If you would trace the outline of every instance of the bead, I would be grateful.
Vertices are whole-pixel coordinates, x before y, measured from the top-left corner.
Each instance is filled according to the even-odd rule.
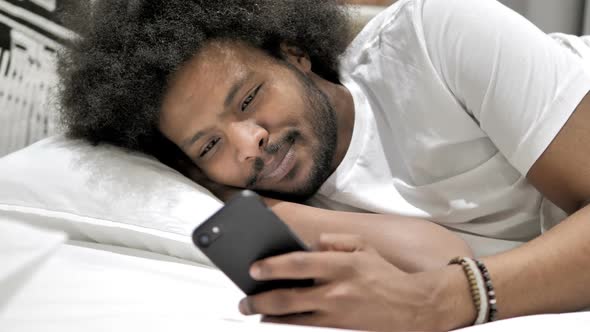
[[[488,305],[489,303],[488,317],[487,318],[489,322],[497,320],[497,303],[495,290],[492,283],[490,274],[486,266],[480,261],[476,259],[476,265],[480,271],[482,276],[484,280],[484,284],[488,295]]]
[[[461,265],[469,284],[469,286],[475,310],[479,312],[476,320],[473,324],[480,324],[490,320],[490,316],[489,299],[487,295],[490,290],[488,285],[486,283],[486,279],[483,275],[482,264],[469,258],[456,257],[449,261],[449,265],[455,264],[457,265]]]

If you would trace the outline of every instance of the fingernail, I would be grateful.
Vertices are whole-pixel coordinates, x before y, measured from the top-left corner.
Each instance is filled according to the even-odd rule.
[[[243,298],[239,303],[239,308],[240,312],[244,315],[249,315],[251,314],[247,298]]]
[[[259,279],[261,276],[261,271],[259,267],[255,265],[253,265],[250,270],[250,274],[253,279]]]

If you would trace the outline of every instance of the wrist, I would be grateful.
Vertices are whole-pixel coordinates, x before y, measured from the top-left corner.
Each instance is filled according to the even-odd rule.
[[[433,287],[432,310],[435,314],[436,320],[436,329],[443,330],[451,330],[473,325],[477,315],[470,290],[469,283],[461,266],[456,265],[452,265],[439,270],[437,274],[431,273]]]

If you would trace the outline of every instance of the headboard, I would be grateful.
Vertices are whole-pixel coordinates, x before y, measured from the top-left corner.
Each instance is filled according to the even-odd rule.
[[[60,25],[55,13],[66,0],[0,0],[0,157],[31,144],[58,131],[55,111],[51,104],[52,88],[56,83],[55,64],[55,54],[60,45],[60,41],[71,36],[71,32]]]

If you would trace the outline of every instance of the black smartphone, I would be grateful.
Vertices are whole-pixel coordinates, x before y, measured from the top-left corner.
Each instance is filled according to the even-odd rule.
[[[306,245],[290,230],[288,226],[265,205],[257,194],[252,191],[244,190],[227,202],[224,207],[195,229],[192,235],[193,243],[247,295],[251,295],[279,288],[286,288],[305,287],[313,285],[313,280],[286,280],[256,281],[250,277],[249,270],[252,264],[259,260],[296,251],[308,251]]]

